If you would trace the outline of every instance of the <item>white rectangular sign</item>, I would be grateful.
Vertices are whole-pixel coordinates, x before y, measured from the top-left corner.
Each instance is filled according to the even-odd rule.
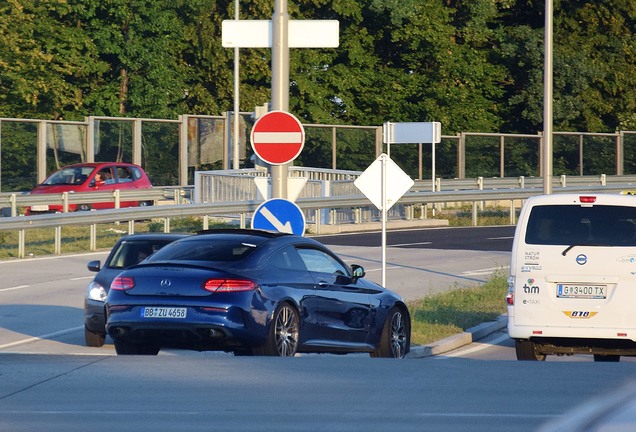
[[[441,140],[441,122],[404,122],[396,123],[386,122],[383,126],[383,142],[386,144],[408,144],[431,143],[439,143]]]
[[[334,48],[339,46],[339,21],[335,20],[290,20],[288,26],[288,48]],[[228,48],[272,48],[273,24],[271,20],[223,20],[222,25],[222,46]]]

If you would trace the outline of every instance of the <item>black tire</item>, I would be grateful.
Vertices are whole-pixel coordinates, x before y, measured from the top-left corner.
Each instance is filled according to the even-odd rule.
[[[117,355],[157,355],[160,349],[160,347],[154,345],[142,344],[136,344],[125,342],[115,339],[114,342],[115,348]]]
[[[535,343],[527,340],[516,340],[515,345],[517,360],[526,361],[545,361],[546,355],[537,352]]]
[[[389,312],[384,324],[379,344],[375,351],[370,353],[371,357],[398,358],[403,358],[408,352],[410,348],[410,323],[405,312],[400,307],[393,307]]]
[[[300,333],[300,322],[297,310],[291,305],[287,303],[283,303],[277,307],[270,322],[270,326],[266,343],[253,349],[253,355],[268,356],[292,357],[296,355]]]
[[[85,342],[86,346],[93,347],[102,347],[105,342],[105,334],[93,332],[89,330],[89,329],[85,327]]]
[[[78,204],[76,209],[78,210],[76,211],[91,211],[92,207],[90,204]]]
[[[620,355],[608,355],[594,354],[594,362],[620,362]]]

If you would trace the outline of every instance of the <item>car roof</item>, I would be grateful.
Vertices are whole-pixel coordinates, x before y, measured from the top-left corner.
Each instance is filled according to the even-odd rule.
[[[64,169],[78,167],[93,167],[97,168],[98,167],[115,165],[124,166],[132,166],[139,167],[138,165],[130,163],[124,162],[87,162],[83,163],[79,163],[68,165],[63,166],[59,168],[59,170]]]

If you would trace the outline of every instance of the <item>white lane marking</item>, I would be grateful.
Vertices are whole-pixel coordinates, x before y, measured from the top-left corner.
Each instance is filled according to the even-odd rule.
[[[30,286],[28,285],[22,285],[18,286],[5,288],[1,288],[0,291],[0,292],[16,290],[27,288]]]
[[[48,339],[68,334],[82,330],[84,326],[79,327],[71,328],[52,333],[42,335],[24,339],[5,344],[0,345],[0,349],[2,349],[24,344],[44,339]]]
[[[414,243],[410,243],[396,244],[390,244],[386,246],[393,247],[410,246],[419,245],[423,245],[432,244],[432,242],[418,242]]]
[[[511,236],[506,236],[502,237],[497,237],[485,238],[488,240],[505,240],[512,239],[515,237]]]
[[[490,274],[498,270],[502,270],[510,268],[509,266],[499,266],[501,267],[490,268],[471,270],[473,271],[466,271],[461,273],[464,275],[470,276],[481,275],[485,275]]]
[[[509,334],[504,334],[494,339],[486,342],[475,342],[476,346],[469,348],[460,348],[453,353],[445,354],[441,354],[435,358],[441,360],[454,357],[459,357],[474,353],[485,349],[490,348],[494,345],[498,345],[499,343],[510,339]]]
[[[0,265],[20,263],[45,260],[64,259],[74,257],[88,256],[97,255],[107,255],[110,251],[106,250],[104,251],[99,251],[87,253],[83,253],[73,254],[54,256],[34,257],[19,259],[4,260],[0,260]]]
[[[383,268],[366,269],[365,267],[365,272],[368,273],[376,271],[381,271],[382,269]],[[401,266],[389,266],[385,268],[387,269],[386,270],[402,268]]]
[[[95,277],[93,276],[86,276],[84,277],[79,277],[71,278],[69,279],[75,281],[80,280],[92,279]]]

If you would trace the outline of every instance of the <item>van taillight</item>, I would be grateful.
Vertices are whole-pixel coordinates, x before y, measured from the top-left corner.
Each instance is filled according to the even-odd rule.
[[[581,203],[595,203],[596,199],[596,196],[580,196],[579,198]]]
[[[508,292],[506,296],[506,301],[508,305],[514,306],[514,295],[512,292]]]
[[[515,282],[516,280],[515,276],[510,275],[507,280],[508,288],[508,292],[506,296],[506,300],[507,304],[513,306],[514,304],[514,292]]]

